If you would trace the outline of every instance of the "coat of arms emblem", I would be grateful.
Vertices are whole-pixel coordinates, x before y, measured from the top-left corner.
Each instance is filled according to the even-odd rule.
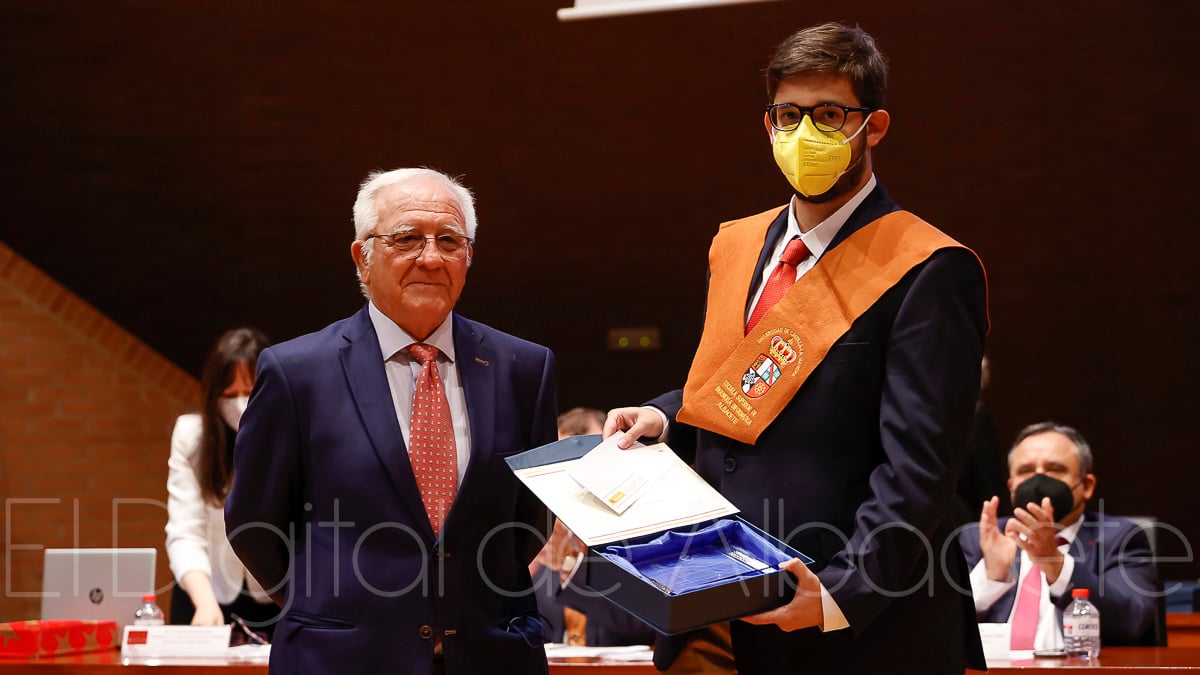
[[[749,398],[758,398],[764,395],[770,388],[782,375],[782,367],[794,363],[798,356],[796,349],[787,340],[777,335],[772,338],[767,354],[759,354],[742,377],[742,390]]]

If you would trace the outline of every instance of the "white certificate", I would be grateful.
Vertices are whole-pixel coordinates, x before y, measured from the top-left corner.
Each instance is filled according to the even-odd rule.
[[[621,434],[615,434],[575,461],[568,470],[569,475],[615,512],[622,514],[670,469],[673,453],[665,444],[658,444],[648,447],[638,443],[623,451],[616,444]]]
[[[623,513],[617,513],[572,477],[572,471],[584,458],[516,470],[515,474],[560,519],[589,546],[636,537],[736,513],[737,509],[699,476],[664,444],[645,447],[665,463],[658,477],[643,487],[639,497],[630,504]]]

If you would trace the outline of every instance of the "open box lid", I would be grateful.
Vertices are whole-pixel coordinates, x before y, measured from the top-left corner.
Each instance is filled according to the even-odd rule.
[[[507,458],[508,465],[525,485],[588,546],[600,545],[697,523],[737,513],[737,509],[697,474],[664,443],[648,447],[668,452],[670,466],[648,490],[622,514],[615,513],[569,475],[568,470],[581,457],[601,443],[601,435],[572,436]]]

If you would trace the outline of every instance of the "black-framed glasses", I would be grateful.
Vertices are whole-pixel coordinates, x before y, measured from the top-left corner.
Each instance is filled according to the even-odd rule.
[[[466,257],[474,239],[451,233],[443,233],[435,235],[428,235],[412,231],[399,231],[385,234],[371,234],[366,236],[364,240],[378,238],[396,254],[402,259],[413,259],[422,255],[429,242],[433,242],[436,250],[443,259],[449,261],[462,259]]]
[[[867,113],[872,112],[872,108],[844,106],[837,104],[822,104],[814,106],[801,106],[791,103],[767,104],[766,109],[771,125],[779,131],[792,131],[798,127],[806,114],[810,116],[817,129],[826,132],[839,131],[844,125],[849,113]]]

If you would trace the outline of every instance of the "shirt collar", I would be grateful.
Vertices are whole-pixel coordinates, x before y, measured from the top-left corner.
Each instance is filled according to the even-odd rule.
[[[1068,545],[1076,539],[1083,523],[1084,517],[1082,516],[1069,526],[1065,527],[1057,533],[1057,536],[1066,540]]]
[[[368,312],[380,343],[382,360],[386,362],[399,352],[403,351],[410,345],[418,341],[383,313],[373,302],[369,301]],[[448,314],[446,319],[431,334],[423,343],[437,348],[450,362],[454,362],[455,356],[451,315]]]
[[[786,241],[798,236],[816,260],[820,258],[854,211],[866,198],[875,187],[877,182],[873,172],[864,187],[845,204],[823,221],[819,223],[807,233],[801,233],[794,211],[797,197],[793,197],[788,209],[788,217],[787,232],[782,240]]]

